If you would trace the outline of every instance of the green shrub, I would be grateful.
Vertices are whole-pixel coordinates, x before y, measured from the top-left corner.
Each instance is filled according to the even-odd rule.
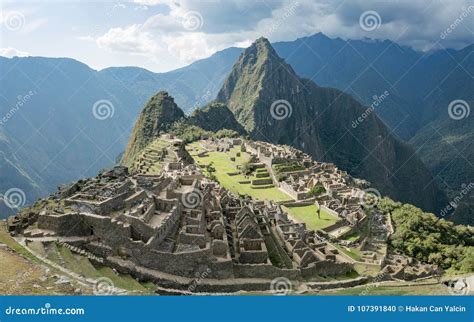
[[[274,170],[278,173],[289,172],[305,170],[305,168],[297,163],[295,162],[291,162],[287,163],[277,164],[273,165]]]
[[[307,195],[309,196],[307,197],[313,197],[317,195],[322,194],[326,192],[326,190],[322,184],[321,183],[317,183],[315,186],[310,189]]]
[[[384,197],[379,204],[379,210],[390,213],[395,227],[395,231],[390,238],[390,246],[403,253],[420,261],[438,265],[442,268],[463,273],[474,272],[474,228],[455,224],[449,221],[439,218],[432,214],[423,212],[422,210],[412,205],[398,203]]]

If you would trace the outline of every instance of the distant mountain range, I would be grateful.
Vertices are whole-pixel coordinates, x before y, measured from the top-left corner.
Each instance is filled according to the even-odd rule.
[[[0,115],[10,115],[0,128],[0,169],[9,172],[8,177],[0,176],[0,194],[13,186],[24,189],[28,203],[54,189],[59,184],[92,174],[101,168],[110,166],[123,150],[140,107],[154,94],[160,90],[166,90],[176,99],[176,103],[188,113],[214,99],[243,49],[229,48],[181,69],[166,73],[154,73],[138,67],[117,67],[96,71],[72,59],[32,57],[7,59],[0,58],[1,81],[0,96]],[[460,50],[439,50],[424,54],[388,41],[331,39],[321,34],[288,42],[273,43],[276,53],[291,65],[297,75],[311,79],[319,86],[336,88],[350,94],[363,105],[370,105],[386,91],[385,100],[375,108],[375,112],[395,134],[415,145],[417,152],[435,174],[437,182],[442,183],[451,198],[455,196],[460,185],[474,181],[474,169],[469,162],[473,149],[465,150],[466,160],[459,156],[456,161],[450,163],[427,146],[439,148],[444,157],[466,147],[473,133],[472,116],[458,121],[448,118],[447,107],[452,100],[461,99],[473,107],[474,44]],[[92,112],[94,104],[101,100],[106,100],[113,104],[113,115],[103,120],[97,119]],[[18,109],[14,109],[31,90],[33,94]],[[442,129],[435,136],[430,125]],[[0,205],[0,213],[12,213],[8,209]],[[454,132],[463,127],[463,133]],[[463,173],[454,177],[452,173]]]

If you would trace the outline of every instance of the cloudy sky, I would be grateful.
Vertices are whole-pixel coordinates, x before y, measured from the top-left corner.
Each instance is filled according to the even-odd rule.
[[[372,1],[368,0],[264,0],[145,0],[123,1],[0,1],[2,8],[0,19],[0,56],[27,56],[70,57],[81,61],[96,69],[112,66],[139,66],[158,72],[171,70],[209,56],[215,52],[231,46],[245,47],[262,35],[273,41],[291,40],[321,32],[331,37],[358,39],[366,37],[392,40],[424,51],[439,47],[460,48],[474,42],[474,0],[409,0]]]

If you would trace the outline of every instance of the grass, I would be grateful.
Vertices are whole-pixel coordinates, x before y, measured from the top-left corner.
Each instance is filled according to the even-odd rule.
[[[52,254],[50,254],[50,259],[55,260],[62,259],[62,260],[67,268],[85,277],[85,278],[96,279],[102,277],[110,278],[116,287],[126,290],[143,292],[148,288],[141,284],[129,275],[119,274],[115,273],[111,268],[103,266],[95,267],[89,260],[89,259],[83,256],[74,254],[66,247],[53,244],[52,250]],[[53,253],[57,250],[57,254]]]
[[[368,284],[360,287],[349,288],[345,289],[331,290],[324,290],[319,293],[321,295],[389,295],[395,296],[402,295],[450,295],[446,287],[440,284],[432,285],[418,285],[396,286],[386,285],[376,286],[372,284]]]
[[[360,275],[371,276],[375,276],[379,274],[381,270],[380,267],[376,266],[377,265],[372,265],[361,263],[356,263],[354,264],[354,268]]]
[[[284,207],[285,210],[295,219],[300,222],[303,222],[307,224],[307,227],[313,230],[323,229],[327,227],[333,225],[339,219],[323,210],[321,210],[320,214],[320,218],[318,218],[317,213],[317,205],[308,205],[310,206],[296,207]]]
[[[0,220],[0,243],[7,245],[8,248],[0,247],[0,261],[1,265],[0,276],[0,294],[17,295],[32,295],[71,294],[75,290],[71,286],[55,284],[56,279],[50,275],[57,272],[53,269],[49,272],[44,264],[11,237],[6,230],[6,223]]]
[[[335,247],[339,250],[353,259],[357,261],[359,261],[361,260],[361,256],[359,251],[357,249],[345,247],[334,244]]]
[[[110,268],[104,266],[97,269],[101,276],[104,276],[110,278],[115,286],[122,289],[134,291],[145,291],[148,289],[136,280],[130,275],[117,274]]]
[[[23,256],[36,263],[40,263],[40,261],[22,246],[15,241],[6,230],[6,222],[4,221],[0,221],[0,243],[6,244],[7,246],[19,254]]]
[[[64,291],[49,278],[42,278],[47,275],[45,268],[26,259],[13,252],[9,251],[4,248],[0,248],[0,261],[2,269],[0,271],[0,294],[5,295],[43,295],[50,294],[54,292]],[[48,286],[50,290],[46,289]]]
[[[359,239],[361,235],[357,233],[353,233],[349,235],[348,235],[343,238],[344,240],[351,241],[351,242],[356,240]]]
[[[238,182],[259,179],[255,175],[257,171],[247,177],[241,174],[231,176],[227,174],[239,171],[237,167],[248,161],[250,157],[248,153],[242,152],[239,158],[236,153],[240,152],[240,148],[236,147],[232,149],[229,153],[219,152],[209,152],[207,156],[201,157],[197,156],[199,149],[198,144],[194,143],[188,146],[195,150],[190,152],[192,156],[198,164],[205,170],[205,166],[210,164],[212,162],[216,172],[214,173],[221,186],[236,194],[247,195],[259,200],[287,201],[292,199],[291,197],[277,188],[270,186],[260,189],[255,189],[256,186],[252,186],[251,184],[242,184]],[[235,157],[235,161],[230,160],[231,157]]]

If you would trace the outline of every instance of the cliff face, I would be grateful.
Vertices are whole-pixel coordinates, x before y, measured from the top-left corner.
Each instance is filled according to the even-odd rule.
[[[350,96],[338,90],[319,87],[312,81],[300,78],[284,60],[279,57],[266,39],[261,38],[244,51],[230,73],[216,99],[227,105],[237,119],[245,128],[253,139],[262,140],[274,143],[291,145],[308,153],[318,160],[332,162],[355,176],[369,180],[382,193],[404,202],[412,203],[428,211],[438,212],[446,197],[437,187],[430,173],[411,148],[394,137],[374,113],[359,103]]]
[[[146,103],[137,120],[131,135],[126,149],[122,159],[122,164],[126,165],[130,165],[138,153],[149,144],[152,140],[168,130],[174,122],[184,118],[184,112],[175,104],[174,100],[167,92],[161,91],[155,95]]]
[[[226,129],[233,130],[240,134],[245,134],[246,132],[244,128],[241,125],[235,118],[233,114],[226,105],[217,102],[213,102],[202,108],[196,110],[187,121],[192,124],[200,127],[205,130],[215,132],[221,129]]]

